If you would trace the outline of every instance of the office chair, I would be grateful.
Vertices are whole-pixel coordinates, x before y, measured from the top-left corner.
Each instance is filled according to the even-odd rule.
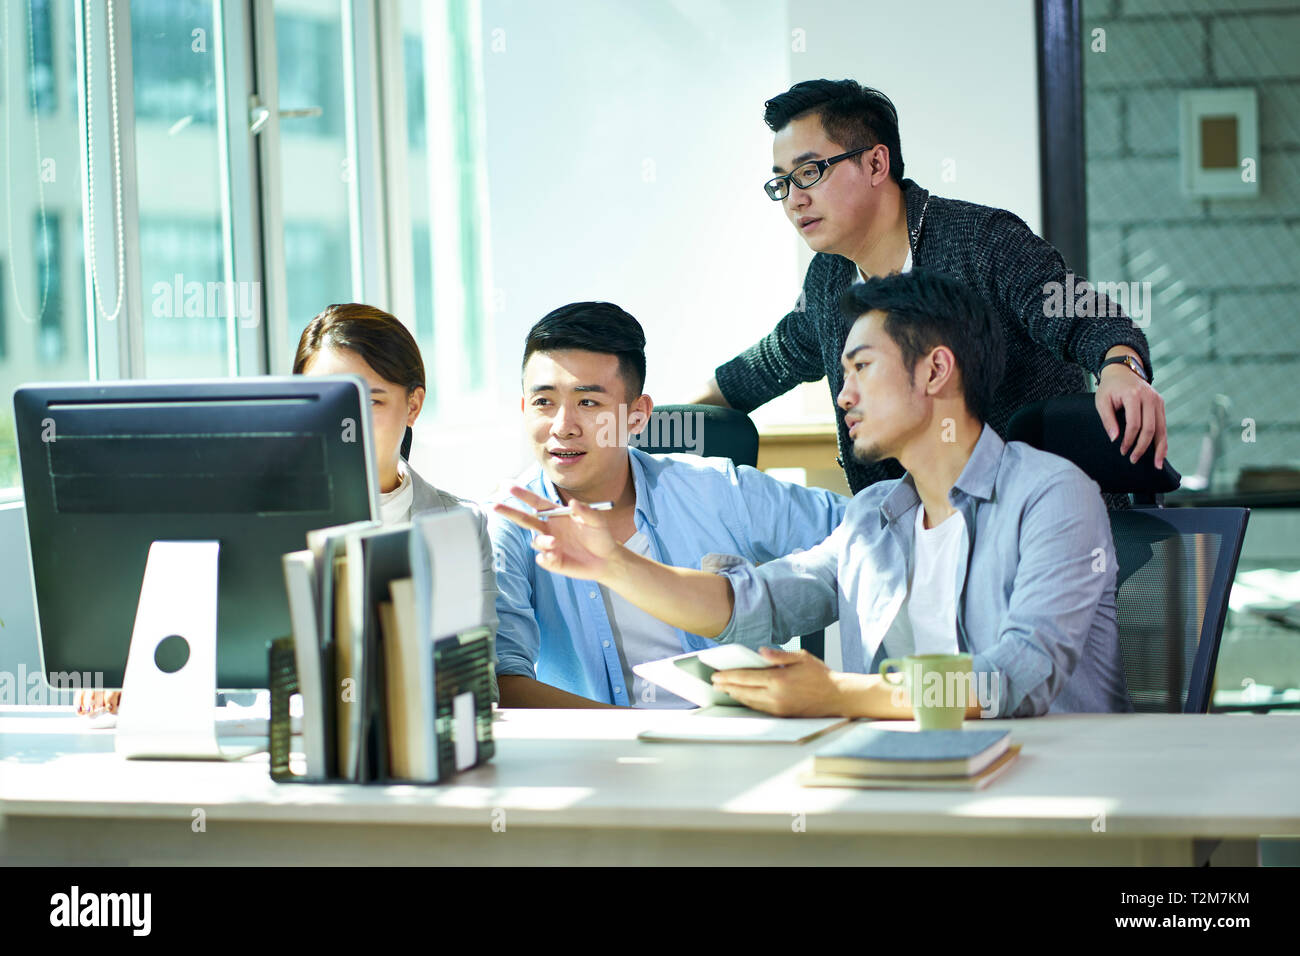
[[[729,457],[737,467],[744,465],[757,467],[759,439],[757,430],[748,415],[732,409],[709,405],[684,404],[656,406],[637,446],[646,453],[695,453],[705,457]],[[825,640],[824,629],[800,637],[800,647],[823,659],[825,655]],[[693,438],[692,442],[687,442],[688,431]]]
[[[757,467],[759,440],[758,432],[751,419],[744,413],[730,408],[708,405],[682,404],[655,406],[648,427],[638,436],[640,450],[653,454],[670,453],[697,453],[704,457],[729,457],[736,466],[746,465]],[[694,440],[688,444],[688,433]]]
[[[1120,411],[1120,437],[1110,441],[1089,393],[1051,398],[1020,409],[1007,425],[1007,437],[1067,458],[1097,482],[1103,494],[1128,494],[1139,507],[1108,511],[1117,559],[1117,616],[1119,640],[1130,696],[1137,712],[1207,713],[1211,701],[1213,678],[1232,585],[1250,511],[1243,508],[1164,509],[1163,495],[1177,488],[1182,478],[1167,460],[1161,470],[1154,469],[1154,448],[1149,448],[1136,465],[1118,453],[1124,425]]]
[[[1118,411],[1119,437],[1112,443],[1098,414],[1092,394],[1080,393],[1054,397],[1023,407],[1012,416],[1007,426],[1007,440],[1019,441],[1070,460],[1099,485],[1103,495],[1131,495],[1134,505],[1162,506],[1163,495],[1178,489],[1182,477],[1167,460],[1160,471],[1154,468],[1154,442],[1136,465],[1118,452],[1124,429],[1124,411]]]

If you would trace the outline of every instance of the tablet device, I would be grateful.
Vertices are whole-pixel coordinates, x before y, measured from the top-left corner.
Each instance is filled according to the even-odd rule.
[[[701,707],[714,705],[744,707],[729,695],[715,689],[710,681],[714,671],[751,668],[768,668],[778,666],[751,649],[742,645],[726,644],[634,666],[633,673]]]

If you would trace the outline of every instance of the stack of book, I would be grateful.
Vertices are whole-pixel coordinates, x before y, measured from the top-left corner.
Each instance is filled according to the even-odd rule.
[[[800,775],[799,782],[806,786],[851,787],[873,789],[942,789],[973,790],[983,788],[1007,770],[1018,754],[1021,745],[1011,743],[1009,730],[989,730],[913,731],[902,729],[886,729],[876,725],[861,725],[814,753],[810,770]]]
[[[494,679],[491,632],[485,625],[479,576],[481,563],[476,516],[465,510],[418,516],[413,523],[387,528],[371,520],[309,532],[306,549],[283,556],[293,635],[271,644],[271,773],[276,780],[436,783],[489,759],[494,751],[491,728]],[[302,694],[304,766],[291,762],[287,698]]]

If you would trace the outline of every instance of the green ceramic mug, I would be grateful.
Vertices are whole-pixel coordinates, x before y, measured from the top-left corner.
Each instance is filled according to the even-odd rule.
[[[977,703],[973,673],[972,656],[968,653],[952,654],[925,654],[886,659],[880,663],[879,672],[884,682],[895,687],[904,687],[911,701],[915,718],[921,730],[946,730],[961,729],[968,705]]]

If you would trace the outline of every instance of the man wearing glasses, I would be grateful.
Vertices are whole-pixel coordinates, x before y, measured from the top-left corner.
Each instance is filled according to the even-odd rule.
[[[962,280],[990,305],[1004,327],[1006,371],[989,410],[988,424],[1001,433],[1017,408],[1050,396],[1086,390],[1085,369],[1097,377],[1096,406],[1112,439],[1119,435],[1116,411],[1125,411],[1125,426],[1119,452],[1137,460],[1154,442],[1156,467],[1162,466],[1167,448],[1164,402],[1150,384],[1151,368],[1146,337],[1113,302],[1070,275],[1060,253],[1009,211],[934,196],[904,176],[896,109],[888,97],[853,80],[801,82],[766,103],[765,120],[774,133],[774,177],[764,185],[769,199],[781,202],[788,219],[816,254],[808,268],[800,301],[764,339],[720,367],[699,402],[750,411],[799,384],[826,377],[833,401],[843,384],[839,352],[839,301],[849,287],[868,278],[923,268]],[[842,411],[837,409],[840,460],[853,493],[875,482],[903,474],[896,461],[855,462]],[[1061,294],[1072,298],[1063,309]]]

